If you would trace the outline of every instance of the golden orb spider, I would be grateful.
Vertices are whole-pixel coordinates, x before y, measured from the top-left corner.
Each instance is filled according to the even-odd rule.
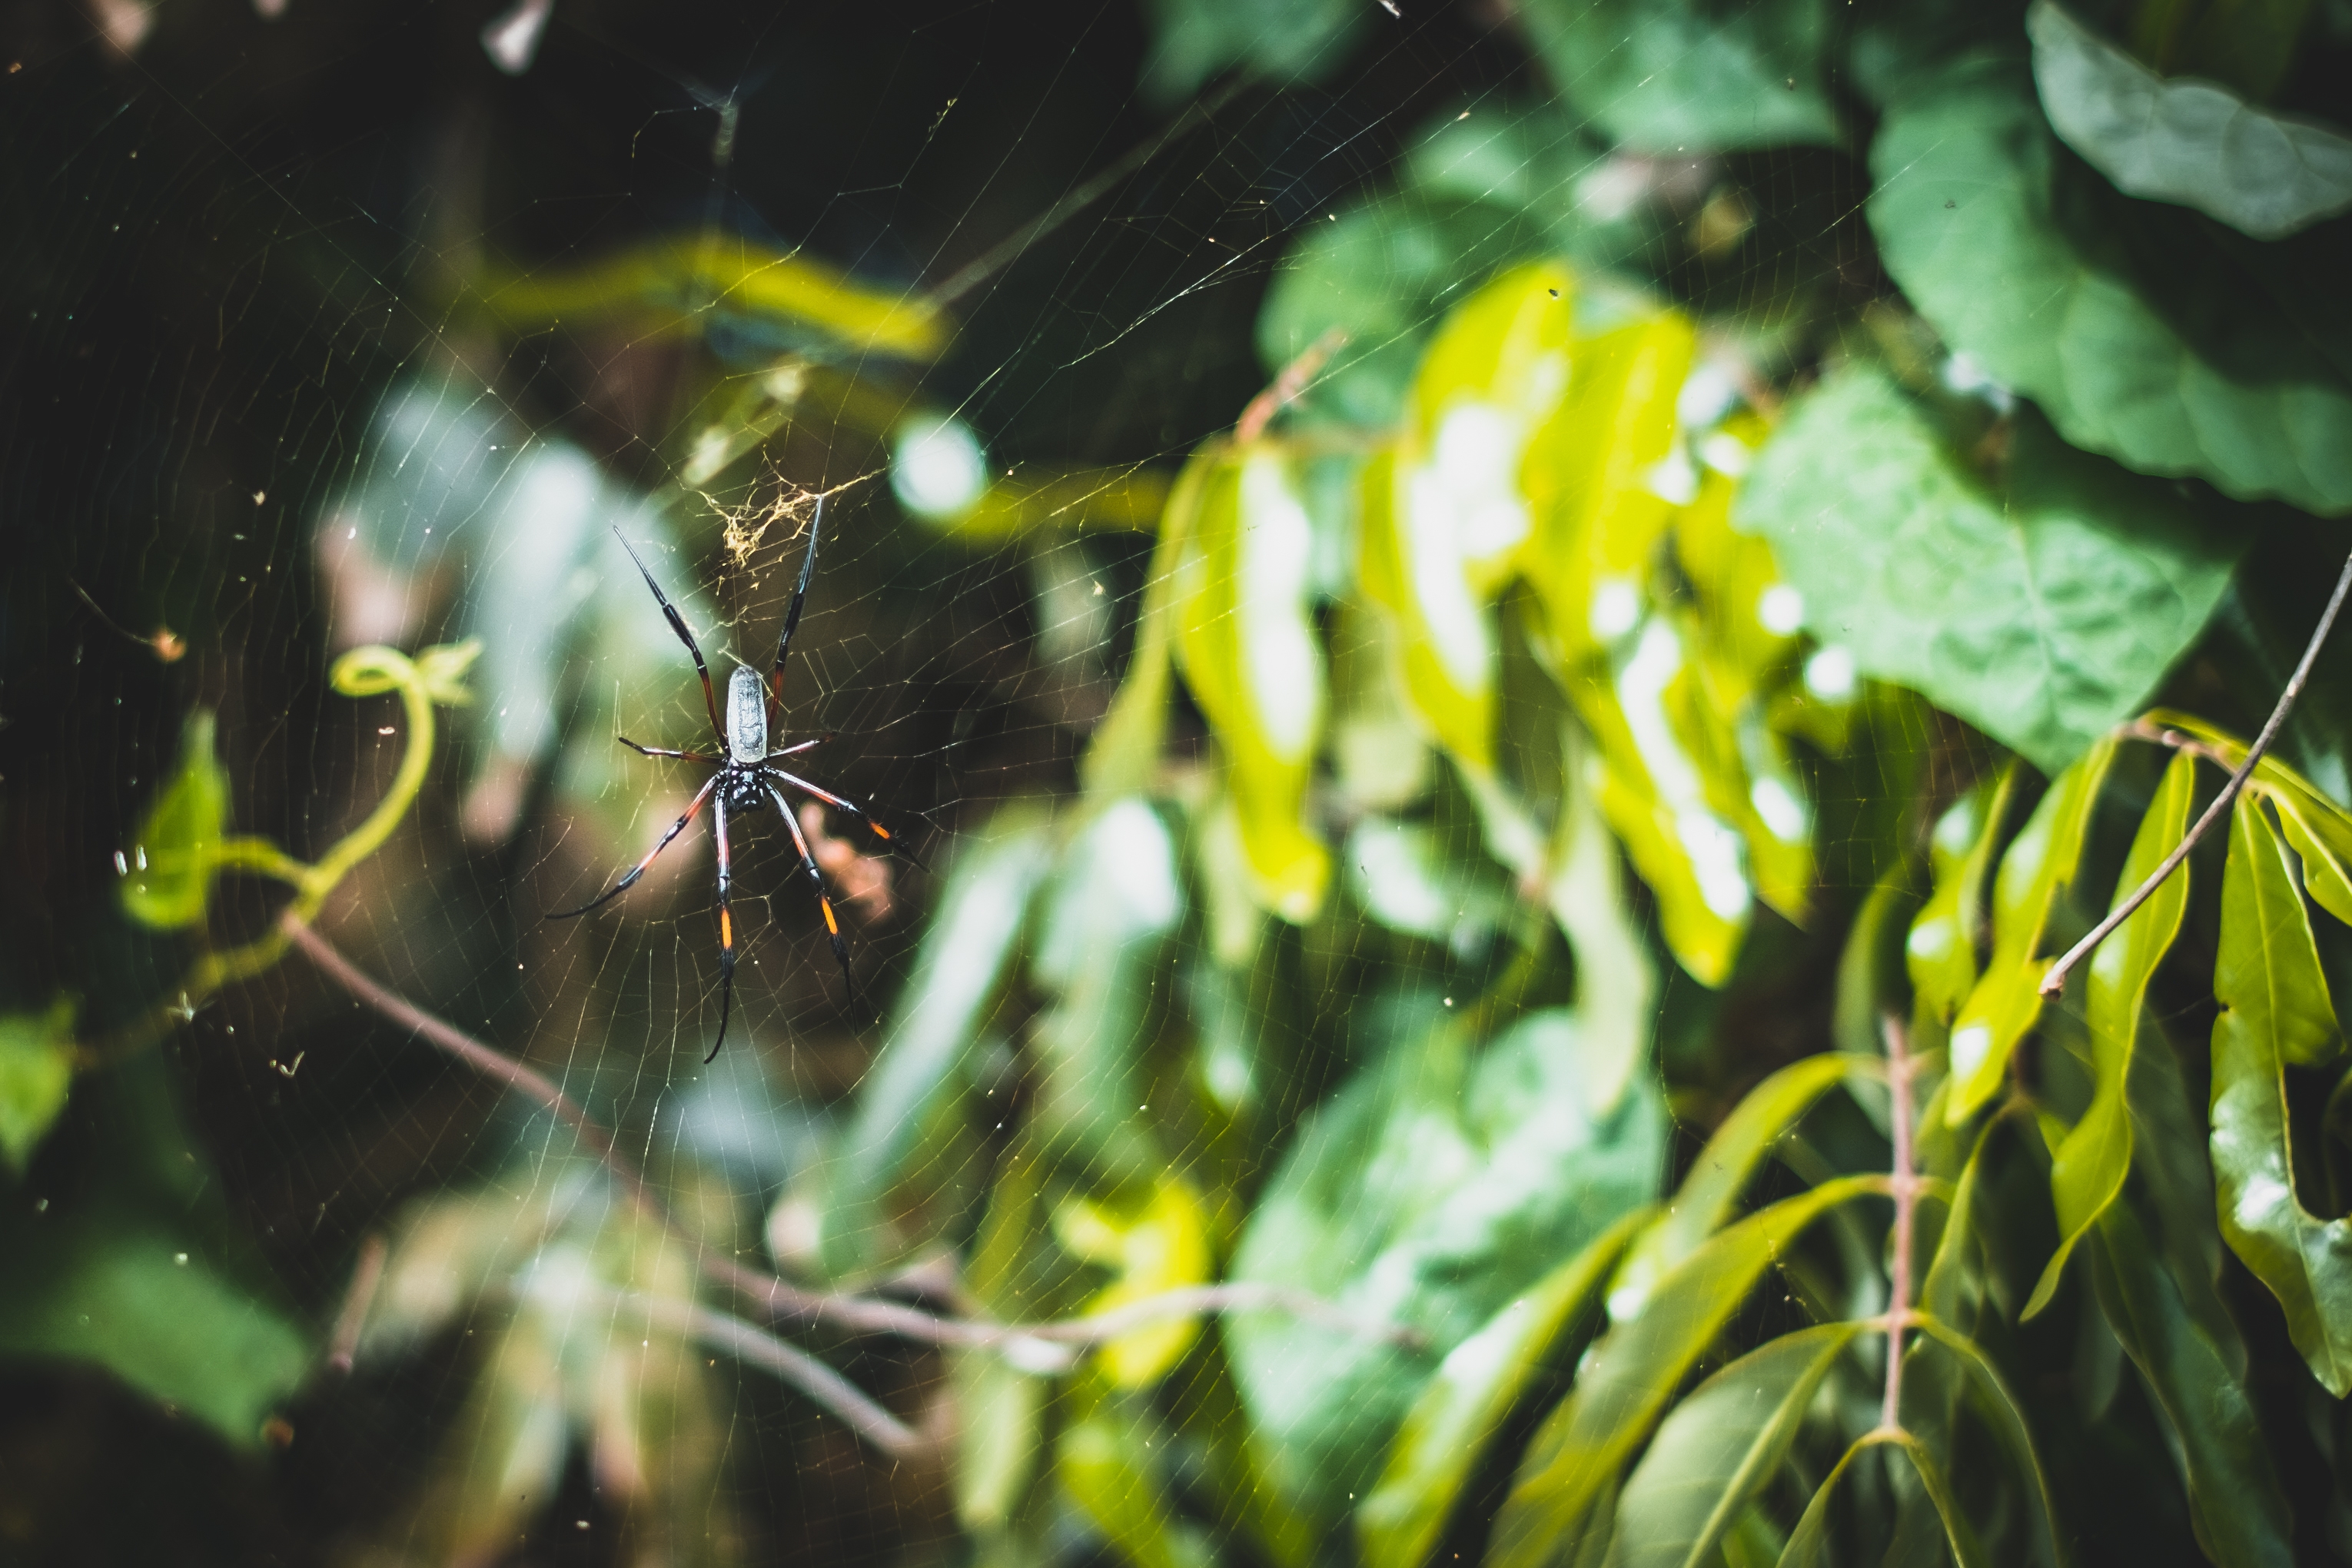
[[[619,735],[619,742],[649,758],[677,759],[712,764],[718,768],[649,853],[606,891],[579,908],[548,915],[553,921],[586,914],[626,891],[709,801],[713,804],[721,949],[722,1011],[719,1035],[704,1062],[713,1061],[725,1038],[730,1019],[736,950],[730,902],[731,874],[729,816],[761,810],[772,797],[792,835],[822,910],[832,948],[853,1001],[856,995],[845,941],[808,839],[782,792],[787,785],[850,816],[889,848],[898,848],[891,833],[858,805],[771,763],[809,751],[830,737],[820,736],[771,752],[767,742],[781,720],[783,668],[812,577],[825,499],[819,495],[810,526],[810,540],[785,618],[772,670],[764,685],[754,669],[740,663],[730,679],[725,718],[721,719],[706,661],[692,634],[624,535],[614,530],[675,632],[693,658],[722,754],[648,747]]]

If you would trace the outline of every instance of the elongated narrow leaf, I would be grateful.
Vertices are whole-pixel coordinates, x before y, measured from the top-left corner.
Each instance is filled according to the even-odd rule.
[[[72,1032],[76,1009],[71,998],[59,996],[45,1011],[0,1014],[0,1164],[21,1177],[68,1100],[73,1075],[75,1055]]]
[[[1496,1521],[1488,1562],[1496,1568],[1532,1568],[1552,1562],[1589,1532],[1596,1502],[1611,1488],[1687,1375],[1772,1263],[1814,1219],[1838,1205],[1885,1190],[1882,1177],[1842,1177],[1766,1208],[1717,1234],[1658,1284],[1642,1315],[1615,1328],[1587,1353],[1576,1388],[1540,1426]]]
[[[2352,925],[2352,863],[2348,863],[2344,845],[2328,833],[2331,814],[2318,807],[2308,796],[2284,791],[2270,795],[2287,840],[2301,862],[2304,886],[2314,900],[2340,921]]]
[[[1745,1094],[1710,1137],[1664,1215],[1637,1240],[1610,1284],[1608,1301],[1612,1318],[1627,1321],[1641,1312],[1657,1286],[1723,1225],[1765,1155],[1825,1092],[1855,1073],[1874,1074],[1880,1064],[1842,1053],[1826,1053],[1801,1059],[1779,1070]]]
[[[1978,946],[1983,928],[1984,881],[2015,789],[2016,765],[2013,762],[1947,810],[1931,834],[1930,853],[1933,889],[1913,922],[1906,945],[1906,963],[1921,1014],[1938,1022],[1948,1023],[1978,978]]]
[[[1092,1413],[1064,1430],[1056,1447],[1055,1472],[1064,1490],[1089,1521],[1137,1568],[1209,1568],[1209,1557],[1198,1537],[1178,1523],[1164,1494],[1148,1430],[1122,1403],[1104,1397]]]
[[[202,922],[229,810],[229,780],[216,755],[215,717],[209,710],[196,710],[184,722],[176,770],[138,828],[129,858],[133,869],[121,889],[124,910],[140,923],[157,929],[179,929]]]
[[[1242,448],[1211,446],[1192,459],[1202,468],[1198,503],[1176,563],[1175,647],[1187,686],[1209,720],[1228,769],[1227,792],[1236,812],[1252,892],[1263,906],[1286,920],[1303,924],[1318,910],[1331,875],[1330,851],[1305,821],[1305,799],[1326,712],[1326,676],[1321,643],[1309,616],[1307,589],[1314,531],[1285,456],[1269,443]]]
[[[1613,1560],[1624,1568],[1700,1568],[1745,1506],[1778,1472],[1805,1413],[1822,1380],[1866,1326],[1853,1321],[1816,1325],[1769,1342],[1708,1378],[1667,1416],[1619,1496]]]
[[[1433,1550],[1489,1439],[1544,1366],[1558,1359],[1561,1339],[1597,1307],[1601,1290],[1631,1239],[1656,1212],[1645,1207],[1628,1214],[1578,1254],[1504,1309],[1450,1352],[1400,1427],[1379,1484],[1363,1500],[1355,1517],[1359,1545],[1366,1568],[1421,1568]]]
[[[2074,879],[2093,809],[2117,745],[2112,737],[2101,741],[2060,777],[2002,858],[1996,884],[1994,948],[1984,973],[1954,1020],[1950,1047],[1951,1089],[1946,1114],[1955,1126],[1975,1112],[1998,1089],[2011,1051],[2041,1015],[2039,986],[2053,961],[2041,953],[2044,929],[2060,891]]]
[[[2329,515],[2352,507],[2352,389],[2340,353],[2189,213],[2122,196],[2060,156],[2023,60],[2005,55],[1963,55],[1939,64],[1892,100],[1871,146],[1870,222],[1888,272],[1952,349],[1970,354],[1987,374],[2036,401],[2067,440],[2149,475],[2201,477],[2232,498],[2275,498]]]
[[[2246,1385],[2187,1310],[2130,1204],[2109,1207],[2098,1223],[2093,1252],[2099,1305],[2174,1434],[2186,1480],[2192,1521],[2200,1543],[2221,1568],[2267,1568],[2292,1563],[2293,1522],[2273,1459]]]
[[[1975,1407],[2004,1448],[2032,1515],[2032,1540],[2036,1557],[2055,1566],[2067,1559],[2057,1532],[2057,1517],[2045,1470],[2020,1405],[1989,1357],[1977,1343],[1934,1316],[1924,1314],[1915,1320],[1927,1338],[1914,1342],[1910,1355],[1947,1352],[1960,1363],[1976,1395]]]
[[[1791,1531],[1778,1560],[1779,1568],[1806,1568],[1831,1562],[1831,1510],[1839,1487],[1862,1456],[1874,1448],[1899,1440],[1897,1433],[1874,1429],[1853,1441],[1818,1486]]]
[[[2336,1048],[2340,1036],[2305,911],[2258,795],[2248,789],[2234,806],[2213,992],[2223,1009],[2212,1029],[2210,1144],[2221,1227],[2227,1243],[2281,1302],[2294,1342],[2323,1385],[2339,1398],[2352,1392],[2352,1220],[2321,1221],[2296,1196],[2284,1075],[2287,1063],[2316,1061]]]
[[[2274,241],[2352,205],[2352,141],[2342,131],[2265,112],[2224,86],[2193,78],[2168,79],[2092,31],[2051,0],[2037,0],[2026,16],[2041,101],[2059,136],[2126,195],[2189,205],[2258,239]]]
[[[2034,1317],[2053,1297],[2073,1248],[2121,1192],[2133,1158],[2133,1126],[2126,1095],[2147,989],[2155,971],[2177,935],[2189,901],[2189,868],[2185,862],[2104,943],[2092,960],[2088,1015],[2095,1082],[2093,1102],[2054,1153],[2052,1185],[2061,1239],[2022,1314]],[[2120,907],[2174,849],[2186,832],[2195,780],[2196,759],[2182,752],[2170,762],[2143,820],[2118,880],[2113,907]]]

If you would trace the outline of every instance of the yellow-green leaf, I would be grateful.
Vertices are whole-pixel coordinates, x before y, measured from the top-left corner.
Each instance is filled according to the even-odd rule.
[[[176,771],[139,826],[130,858],[133,868],[121,892],[126,912],[142,924],[165,930],[194,926],[203,921],[229,809],[229,783],[215,752],[215,716],[207,709],[192,711],[184,725]]]
[[[1313,529],[1284,456],[1270,444],[1234,447],[1209,447],[1192,460],[1202,467],[1197,505],[1175,567],[1176,650],[1189,688],[1211,723],[1229,769],[1228,790],[1238,816],[1253,893],[1263,906],[1289,921],[1305,923],[1319,910],[1331,874],[1330,851],[1305,819],[1306,795],[1325,720],[1326,679],[1322,649],[1307,602]]]
[[[2012,760],[1993,777],[1952,805],[1938,821],[1929,841],[1934,889],[1915,920],[1906,942],[1907,966],[1922,1015],[1947,1023],[1977,981],[1977,947],[1981,934],[1983,879],[2014,793],[2017,765]]]
[[[2055,1151],[2051,1185],[2061,1239],[2022,1314],[2031,1319],[2053,1298],[2072,1250],[2121,1192],[2131,1164],[2134,1135],[2126,1092],[2146,994],[2155,970],[2178,934],[2188,904],[2189,868],[2185,862],[2100,945],[2091,963],[2087,1016],[2096,1084],[2090,1107]],[[2145,815],[2116,888],[2112,909],[2122,905],[2177,847],[2185,834],[2195,784],[2195,759],[2182,752],[2173,757]]]
[[[2061,775],[2002,858],[1996,884],[1993,952],[1984,974],[1973,987],[1953,1023],[1950,1047],[1951,1090],[1946,1114],[1955,1126],[1975,1112],[1998,1089],[2011,1051],[2039,1016],[2042,1001],[2038,989],[2053,961],[2040,952],[2051,910],[2075,871],[2094,806],[2118,744],[2112,735],[2097,742]]]
[[[2336,1047],[2340,1037],[2304,909],[2257,794],[2250,789],[2234,805],[2213,993],[2223,1009],[2214,1024],[2211,1050],[2210,1147],[2223,1238],[2281,1302],[2293,1341],[2322,1384],[2339,1399],[2352,1391],[2352,1220],[2319,1220],[2297,1197],[2284,1078],[2287,1064],[2315,1061]]]
[[[1485,777],[1494,771],[1494,717],[1496,642],[1487,611],[1471,586],[1468,567],[1449,512],[1434,504],[1416,504],[1408,454],[1398,446],[1376,454],[1364,467],[1358,576],[1366,597],[1391,615],[1397,633],[1398,671],[1408,708],[1433,739],[1467,770]]]
[[[19,1176],[26,1171],[33,1155],[66,1103],[73,1073],[74,1051],[71,1034],[76,1008],[70,998],[58,996],[45,1012],[0,1015],[0,1158]]]
[[[1152,1296],[1203,1283],[1211,1277],[1212,1259],[1205,1219],[1198,1194],[1181,1176],[1163,1175],[1140,1212],[1126,1215],[1089,1198],[1072,1196],[1057,1206],[1053,1219],[1057,1240],[1072,1255],[1113,1269],[1118,1277],[1086,1306],[1087,1314],[1105,1312]],[[1124,1388],[1148,1388],[1172,1368],[1199,1335],[1199,1320],[1189,1316],[1142,1328],[1105,1343],[1098,1353],[1101,1369],[1114,1386]]]
[[[1156,1472],[1150,1436],[1135,1415],[1115,1397],[1097,1394],[1094,1409],[1064,1431],[1056,1448],[1055,1470],[1065,1492],[1088,1520],[1135,1568],[1210,1568],[1211,1559],[1199,1537],[1173,1518]]]

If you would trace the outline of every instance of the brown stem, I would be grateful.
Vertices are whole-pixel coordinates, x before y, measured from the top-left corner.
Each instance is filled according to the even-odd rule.
[[[2326,606],[2299,661],[2265,724],[2236,770],[2176,848],[2134,892],[2054,963],[2039,986],[2041,995],[2055,995],[2062,989],[2067,973],[2126,920],[2174,872],[2229,806],[2272,743],[2302,689],[2352,584],[2352,556],[2347,558]]]
[[[1235,444],[1244,447],[1259,438],[1276,413],[1297,399],[1331,355],[1346,343],[1348,335],[1343,328],[1329,327],[1281,371],[1276,379],[1246,405],[1235,427]]]
[[[1914,1169],[1912,1086],[1913,1063],[1908,1051],[1907,1032],[1891,1014],[1883,1019],[1892,1103],[1892,1194],[1895,1205],[1890,1289],[1886,1332],[1887,1345],[1882,1425],[1889,1430],[1899,1426],[1903,1357],[1902,1338],[1910,1309],[1913,1233],[1917,1181]]]

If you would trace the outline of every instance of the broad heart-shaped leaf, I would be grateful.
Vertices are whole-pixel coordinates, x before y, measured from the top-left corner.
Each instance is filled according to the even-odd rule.
[[[1424,342],[1445,310],[1503,263],[1546,246],[1539,224],[1513,206],[1406,192],[1386,192],[1306,226],[1307,232],[1280,264],[1259,312],[1255,332],[1260,357],[1271,374],[1288,364],[1334,326],[1348,333],[1348,341],[1297,405],[1296,416],[1377,427],[1391,426],[1400,420]]]
[[[1821,1382],[1866,1325],[1856,1322],[1824,1323],[1776,1339],[1711,1376],[1668,1415],[1619,1497],[1612,1562],[1621,1568],[1700,1568],[1744,1505],[1774,1476]]]
[[[2127,1092],[2146,994],[2155,970],[2177,935],[2188,905],[2189,868],[2184,863],[2103,942],[2092,960],[2087,1015],[2096,1082],[2091,1105],[2053,1153],[2052,1189],[2061,1239],[2022,1314],[2031,1319],[2053,1298],[2072,1250],[2121,1192],[2132,1163],[2134,1133]],[[2184,837],[2194,791],[2196,758],[2182,751],[2168,764],[2118,877],[2112,910],[2132,896]]]
[[[1946,1115],[1955,1127],[1974,1113],[1997,1090],[2011,1052],[2040,1016],[2042,1000],[2038,989],[2053,961],[2040,953],[2050,912],[2062,889],[2073,881],[2095,805],[2118,744],[2113,737],[2100,741],[2061,775],[2003,856],[1996,881],[1993,949],[1985,972],[1954,1017],[1950,1039],[1950,1079]]]
[[[1586,1354],[1575,1389],[1539,1427],[1496,1524],[1488,1561],[1493,1568],[1536,1568],[1553,1562],[1591,1533],[1597,1505],[1675,1394],[1682,1380],[1714,1342],[1766,1269],[1814,1219],[1839,1204],[1885,1190],[1884,1177],[1841,1177],[1759,1211],[1717,1234],[1662,1281],[1640,1316],[1615,1328]]]
[[[2201,526],[2174,489],[2064,445],[2031,409],[2019,409],[2005,489],[1996,490],[1974,476],[1918,405],[1877,367],[1856,363],[1834,374],[1798,405],[1764,449],[1736,505],[1740,524],[1765,533],[1804,598],[1809,623],[1821,640],[1849,647],[1861,671],[1910,687],[2054,773],[2142,704],[2206,625],[2245,541]]]
[[[992,818],[983,836],[954,862],[909,978],[883,1032],[882,1047],[861,1085],[852,1121],[833,1153],[823,1177],[824,1206],[819,1247],[830,1272],[838,1275],[873,1261],[865,1252],[883,1232],[877,1205],[901,1171],[936,1106],[965,1085],[966,1057],[997,998],[1010,959],[1025,928],[1034,892],[1052,866],[1051,820],[1040,807],[1016,803]]]
[[[1326,674],[1321,643],[1310,617],[1307,594],[1313,529],[1283,451],[1270,442],[1234,447],[1220,442],[1204,447],[1191,461],[1200,469],[1193,511],[1175,566],[1175,647],[1187,687],[1208,719],[1227,767],[1226,791],[1240,829],[1251,892],[1261,905],[1293,923],[1306,923],[1319,910],[1331,876],[1330,851],[1305,820],[1306,795],[1326,714]]]
[[[1828,1090],[1857,1073],[1878,1074],[1881,1063],[1841,1053],[1823,1053],[1790,1064],[1748,1091],[1715,1130],[1677,1192],[1666,1215],[1640,1237],[1610,1283],[1608,1303],[1611,1318],[1622,1322],[1640,1315],[1659,1283],[1708,1239],[1727,1218],[1765,1155]]]
[[[1825,83],[1822,58],[1831,13],[1823,0],[1764,0],[1755,5],[1717,6],[1702,0],[1529,0],[1518,15],[1561,96],[1631,152],[1670,155],[1833,142],[1838,127]]]
[[[2352,139],[2337,130],[2266,113],[2225,87],[2190,78],[2168,80],[2086,27],[2050,0],[2037,0],[2026,16],[2040,99],[2053,128],[2066,143],[2128,195],[2185,204],[2262,240],[2275,240],[2352,206]]]
[[[2210,1148],[2223,1239],[2281,1302],[2293,1341],[2321,1384],[2339,1399],[2352,1391],[2352,1220],[2321,1221],[2305,1208],[2295,1193],[2284,1070],[2286,1063],[2316,1061],[2337,1046],[2340,1036],[2301,900],[2255,791],[2247,790],[2234,805],[2213,992],[2223,1009],[2214,1024],[2211,1050]]]
[[[1875,186],[1867,209],[1885,268],[1951,348],[1972,355],[1991,376],[2036,400],[2068,440],[2148,474],[2200,477],[2237,499],[2276,498],[2325,515],[2352,508],[2352,384],[2344,368],[2340,331],[2324,339],[2180,209],[2124,198],[2063,154],[2042,116],[2024,62],[2009,55],[1965,55],[1911,82],[1891,102],[1869,153]]]
[[[2091,1247],[2099,1305],[2176,1437],[2175,1452],[2185,1468],[2192,1524],[2205,1552],[2223,1568],[2266,1568],[2293,1563],[2293,1521],[2272,1454],[2243,1380],[2195,1321],[2157,1256],[2131,1204],[2112,1205],[2100,1217]]]
[[[1224,1335],[1243,1399],[1271,1450],[1268,1469],[1281,1489],[1311,1513],[1336,1513],[1349,1491],[1368,1491],[1391,1435],[1446,1352],[1622,1215],[1655,1196],[1664,1149],[1665,1121],[1655,1084],[1642,1079],[1597,1123],[1587,1110],[1588,1056],[1611,1043],[1588,1045],[1577,1018],[1557,1008],[1528,1013],[1475,1055],[1462,1026],[1433,1020],[1434,997],[1359,1008],[1394,1015],[1395,1042],[1304,1125],[1243,1232],[1231,1277],[1299,1287],[1337,1301],[1360,1317],[1410,1325],[1427,1338],[1427,1353],[1265,1312],[1226,1318]]]
[[[0,1163],[18,1177],[27,1170],[33,1155],[67,1102],[74,1070],[73,1025],[76,1009],[71,998],[60,996],[45,1012],[0,1014]]]
[[[185,720],[176,771],[149,810],[133,840],[131,875],[121,889],[124,910],[138,922],[156,929],[179,929],[202,922],[229,810],[229,782],[216,754],[215,715],[208,710],[196,710]]]
[[[1564,1355],[1563,1339],[1580,1323],[1597,1321],[1601,1291],[1635,1233],[1653,1220],[1655,1210],[1643,1207],[1624,1215],[1585,1248],[1518,1297],[1450,1352],[1401,1426],[1377,1488],[1364,1499],[1355,1517],[1359,1546],[1366,1568],[1421,1568],[1434,1548],[1488,1441],[1538,1373]]]

